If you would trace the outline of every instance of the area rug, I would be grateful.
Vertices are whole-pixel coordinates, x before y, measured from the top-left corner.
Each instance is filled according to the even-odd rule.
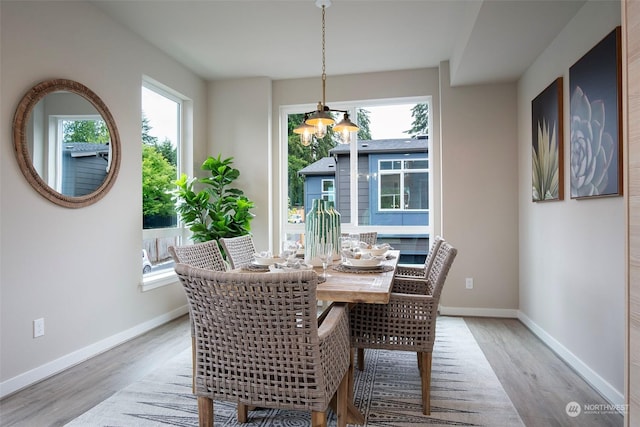
[[[431,416],[422,415],[420,380],[415,353],[379,350],[366,350],[364,372],[355,371],[354,403],[365,416],[366,426],[377,427],[432,426],[523,426],[522,421],[463,319],[441,316],[437,323],[437,340],[434,348],[432,368]],[[155,372],[119,392],[66,425],[69,426],[114,426],[180,426],[189,427],[198,426],[197,403],[191,392],[191,351],[187,349]],[[214,402],[215,426],[264,426],[293,427],[310,425],[309,414],[297,411],[262,409],[249,412],[249,423],[237,424],[235,403]],[[336,426],[335,415],[330,411],[329,426]]]

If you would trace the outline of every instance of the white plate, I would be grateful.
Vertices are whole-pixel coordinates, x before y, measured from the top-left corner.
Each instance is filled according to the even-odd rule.
[[[372,268],[379,267],[381,262],[379,259],[357,259],[353,258],[355,259],[350,259],[346,260],[344,264],[349,267],[367,267]]]
[[[266,266],[268,266],[277,263],[284,263],[285,261],[284,259],[280,258],[270,257],[272,258],[255,258],[252,263],[255,265]]]

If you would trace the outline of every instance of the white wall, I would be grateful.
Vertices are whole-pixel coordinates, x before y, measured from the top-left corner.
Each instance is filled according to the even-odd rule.
[[[568,68],[620,23],[620,4],[616,2],[588,1],[563,31],[532,65],[518,83],[518,150],[520,298],[521,319],[542,337],[610,400],[622,404],[623,400],[625,308],[624,299],[624,259],[625,221],[622,197],[581,200],[570,200],[569,164],[570,160],[569,79]],[[531,203],[531,128],[531,100],[559,76],[564,76],[564,201],[539,203]]]
[[[140,250],[142,238],[141,193],[141,76],[148,75],[191,98],[195,117],[185,130],[197,140],[205,140],[206,85],[201,79],[128,31],[116,24],[87,2],[3,2],[1,6],[1,21],[0,190],[0,292],[0,371],[1,393],[5,394],[143,331],[185,311],[186,299],[179,283],[143,293],[139,289],[141,274]],[[30,187],[18,168],[14,155],[11,130],[14,110],[25,92],[38,82],[50,78],[67,78],[83,83],[100,96],[113,114],[121,137],[122,161],[118,178],[108,195],[96,204],[82,209],[65,209],[48,202]],[[32,339],[32,320],[45,318],[45,336]]]
[[[208,98],[209,105],[208,130],[208,156],[216,157],[221,154],[223,158],[234,157],[233,166],[240,171],[240,177],[233,185],[244,191],[246,196],[256,204],[252,212],[256,215],[250,224],[257,250],[265,250],[272,247],[270,205],[272,198],[272,181],[268,179],[271,160],[271,80],[267,78],[252,78],[235,80],[219,81],[209,83]]]
[[[449,64],[443,62],[441,69],[442,194],[442,233],[459,251],[444,288],[441,301],[443,313],[514,317],[518,304],[517,164],[516,121],[516,85],[512,83],[451,87],[449,81]],[[473,278],[474,286],[470,291],[465,286],[465,278]]]

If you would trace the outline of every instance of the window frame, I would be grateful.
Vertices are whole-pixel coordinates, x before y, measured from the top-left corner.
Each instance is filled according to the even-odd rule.
[[[428,178],[431,176],[429,168],[421,168],[409,169],[405,167],[406,163],[410,161],[426,161],[428,165],[429,158],[428,154],[425,158],[415,157],[417,158],[404,159],[399,157],[397,158],[391,158],[377,159],[378,166],[377,170],[378,178],[377,183],[378,187],[377,202],[377,210],[380,212],[388,212],[392,213],[401,212],[430,212],[429,208],[423,208],[415,209],[407,208],[404,200],[405,180],[407,174],[418,173],[422,174],[426,173]],[[400,208],[382,208],[382,176],[390,176],[392,175],[398,175],[400,183],[400,192],[399,197],[402,201]],[[401,166],[399,169],[383,169],[380,167],[383,162],[392,162],[390,163],[400,162]]]
[[[141,97],[143,88],[153,91],[162,96],[177,103],[178,104],[177,121],[177,135],[178,141],[176,145],[176,179],[183,173],[187,173],[183,163],[184,153],[188,146],[192,144],[192,141],[187,142],[184,123],[188,118],[186,117],[187,109],[185,105],[190,100],[183,96],[176,91],[152,79],[144,78],[141,85]],[[145,274],[141,272],[140,287],[143,292],[155,289],[161,287],[177,283],[178,279],[173,268],[169,267],[162,270]],[[184,226],[178,214],[176,227],[170,227],[150,229],[145,229],[141,227],[142,234],[141,243],[148,239],[157,238],[173,238],[177,244],[181,244],[185,239],[188,234],[188,230]],[[140,112],[142,124],[142,103]],[[143,143],[140,140],[142,148]]]
[[[278,219],[282,237],[286,235],[305,234],[304,223],[298,224],[288,223],[288,116],[314,110],[317,106],[310,104],[280,106],[280,132],[279,139],[280,157],[279,178],[281,215]],[[358,225],[358,173],[351,173],[350,180],[350,198],[357,201],[350,204],[350,214],[351,222],[341,224],[342,232],[365,232],[376,231],[380,234],[399,236],[431,236],[435,220],[428,208],[429,218],[427,225]],[[339,103],[328,103],[333,108],[347,111],[351,117],[357,117],[357,109],[372,106],[428,103],[430,115],[429,126],[429,135],[433,135],[433,96],[416,96],[414,97],[390,98],[384,99],[351,101]],[[357,135],[350,141],[350,171],[358,171],[358,140]],[[435,179],[429,167],[429,207],[434,205],[434,195],[433,188]],[[431,153],[433,153],[433,140],[429,136],[427,149],[427,161],[432,162]],[[416,209],[408,212],[421,212]]]

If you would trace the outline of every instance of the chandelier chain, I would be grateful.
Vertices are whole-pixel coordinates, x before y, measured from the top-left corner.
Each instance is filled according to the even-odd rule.
[[[326,76],[325,53],[325,9],[326,9],[325,5],[322,5],[322,84],[323,88],[322,93],[322,106],[324,107],[326,104],[325,94],[326,82]]]
[[[341,110],[329,108],[326,104],[326,16],[326,7],[331,6],[331,0],[316,0],[316,6],[321,7],[322,11],[322,30],[321,34],[322,48],[322,99],[318,104],[316,110],[304,113],[303,123],[296,127],[293,132],[300,135],[302,145],[309,146],[312,141],[312,136],[315,136],[316,140],[323,138],[327,135],[327,127],[335,125],[332,130],[340,134],[340,139],[342,143],[349,143],[351,138],[350,133],[358,131],[359,127],[351,121],[347,110]],[[331,113],[343,113],[343,117],[340,122],[336,124],[336,120]]]

